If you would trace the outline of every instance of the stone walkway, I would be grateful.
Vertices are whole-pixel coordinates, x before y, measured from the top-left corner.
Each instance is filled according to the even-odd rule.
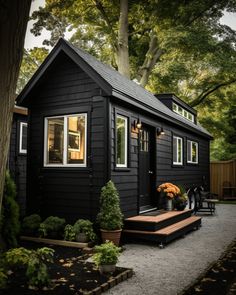
[[[193,283],[198,276],[204,272],[209,265],[220,257],[227,247],[236,237],[236,205],[217,205],[216,215],[212,216],[201,214],[202,218],[202,226],[199,231],[194,231],[189,234],[187,234],[185,238],[176,240],[168,245],[161,251],[157,246],[148,244],[125,244],[126,250],[121,254],[119,265],[125,267],[130,267],[134,269],[135,275],[129,280],[118,285],[107,292],[106,295],[174,295],[178,294],[185,288]]]

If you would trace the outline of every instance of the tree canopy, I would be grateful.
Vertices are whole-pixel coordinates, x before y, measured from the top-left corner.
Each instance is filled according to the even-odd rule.
[[[137,81],[144,87],[155,93],[172,92],[199,110],[199,120],[215,135],[216,134],[211,116],[220,121],[225,112],[234,112],[228,105],[234,105],[232,92],[236,81],[236,32],[219,21],[226,11],[231,12],[236,12],[236,0],[207,1],[203,0],[192,0],[188,1],[180,0],[169,1],[165,0],[149,0],[145,1],[137,0],[90,0],[86,1],[80,0],[46,0],[46,5],[33,13],[32,18],[35,22],[32,31],[37,37],[44,27],[51,32],[51,38],[44,41],[45,45],[54,45],[60,37],[64,37],[67,30],[72,32],[71,42],[89,52],[101,60],[111,65],[123,74]],[[224,118],[224,127],[221,134],[221,140],[227,140],[226,127],[234,113]],[[228,151],[224,158],[231,157],[232,153]]]

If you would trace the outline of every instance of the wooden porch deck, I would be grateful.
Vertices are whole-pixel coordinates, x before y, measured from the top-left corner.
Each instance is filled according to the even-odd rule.
[[[160,248],[164,248],[164,245],[177,238],[183,236],[187,233],[194,229],[198,229],[201,225],[201,217],[191,216],[192,210],[187,209],[182,211],[167,211],[158,215],[154,216],[140,215],[132,217],[125,219],[125,226],[123,232],[124,236],[129,239],[141,239],[150,240],[158,242]]]

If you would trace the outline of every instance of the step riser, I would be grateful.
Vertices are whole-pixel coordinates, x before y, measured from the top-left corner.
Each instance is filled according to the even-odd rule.
[[[183,220],[191,216],[191,211],[188,211],[180,215],[174,216],[166,220],[161,221],[157,223],[148,221],[150,222],[135,221],[129,220],[125,221],[124,225],[124,229],[137,230],[150,231],[154,231],[159,230],[163,228],[178,222]]]
[[[153,241],[159,243],[165,244],[168,243],[173,240],[182,236],[191,231],[200,227],[201,225],[201,220],[196,220],[196,221],[190,224],[183,228],[182,228],[175,232],[167,236],[163,235],[154,235],[150,233],[150,234],[135,233],[125,232],[123,234],[123,239],[126,241],[140,240]]]

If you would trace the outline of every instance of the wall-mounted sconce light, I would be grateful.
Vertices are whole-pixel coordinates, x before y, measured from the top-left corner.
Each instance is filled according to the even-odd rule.
[[[140,129],[142,128],[142,123],[140,119],[136,120],[138,121],[134,120],[134,129],[137,129],[135,128]]]
[[[157,128],[157,136],[162,135],[166,134],[165,133],[163,127],[159,128]]]

